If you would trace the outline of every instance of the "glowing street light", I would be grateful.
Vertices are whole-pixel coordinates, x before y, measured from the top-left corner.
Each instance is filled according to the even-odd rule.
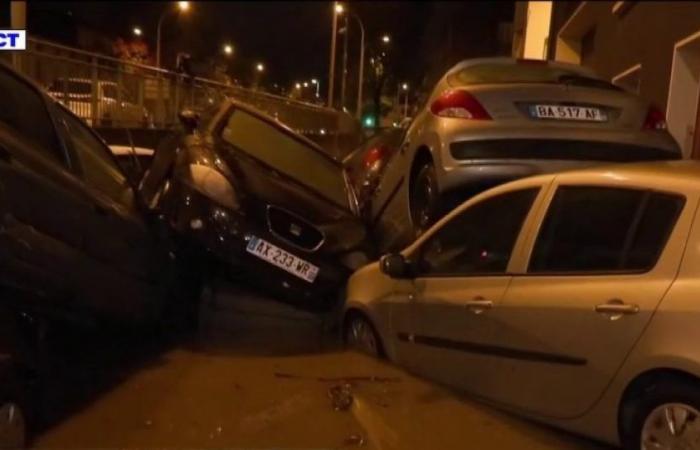
[[[225,55],[229,56],[233,54],[234,50],[233,46],[230,44],[225,44],[223,47],[223,51]]]
[[[401,86],[401,87],[403,91],[407,91],[408,89],[408,83],[406,83],[404,82]]]
[[[307,88],[309,86],[308,82],[304,82],[303,85],[304,88]]]
[[[335,5],[334,9],[336,14],[340,15],[341,14],[345,11],[343,4],[341,3],[336,2]]]
[[[298,81],[295,85],[295,89],[299,90],[299,88],[300,90],[302,86],[300,82],[299,84]]]
[[[258,62],[255,67],[256,71],[260,73],[264,72],[265,71],[265,67],[263,63],[259,62]]]
[[[183,12],[185,12],[189,10],[190,6],[190,2],[186,1],[178,1],[177,4],[179,10]]]
[[[391,36],[388,34],[384,34],[381,38],[381,39],[384,44],[388,44],[391,43]]]
[[[142,29],[139,27],[134,27],[133,30],[133,34],[138,37],[142,36]]]

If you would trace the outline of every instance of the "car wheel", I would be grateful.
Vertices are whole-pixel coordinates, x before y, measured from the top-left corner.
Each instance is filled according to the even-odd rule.
[[[20,449],[26,447],[27,430],[25,414],[23,410],[18,404],[11,401],[0,402],[0,448],[15,449]]]
[[[432,161],[425,161],[418,166],[413,177],[410,189],[409,199],[412,224],[415,236],[419,236],[428,229],[435,219],[437,213],[439,196],[438,192],[435,169]]]
[[[360,314],[354,313],[349,316],[346,322],[343,335],[346,346],[352,349],[356,350],[374,357],[382,357],[384,353],[380,338],[374,327],[367,318]]]
[[[628,426],[626,430],[622,429],[622,439],[625,449],[645,450],[660,449],[691,449],[700,448],[700,386],[695,382],[678,379],[678,380],[658,382],[646,389],[640,397],[630,399],[625,411],[629,414]]]

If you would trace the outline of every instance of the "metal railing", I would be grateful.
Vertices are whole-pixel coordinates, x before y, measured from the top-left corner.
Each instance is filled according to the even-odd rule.
[[[359,126],[349,114],[325,107],[203,78],[187,77],[178,73],[80,50],[35,38],[27,37],[27,51],[13,54],[13,63],[18,70],[33,79],[48,90],[50,94],[65,104],[76,114],[95,127],[127,127],[168,128],[177,122],[178,112],[184,108],[202,110],[217,103],[223,96],[229,96],[253,106],[273,116],[291,128],[311,137],[318,136],[322,140],[335,136],[359,135]]]

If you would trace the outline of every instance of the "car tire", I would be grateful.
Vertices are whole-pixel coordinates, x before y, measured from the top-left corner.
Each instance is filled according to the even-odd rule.
[[[694,380],[679,378],[661,379],[649,385],[638,395],[630,395],[628,400],[624,403],[621,416],[621,440],[624,448],[628,450],[645,450],[655,448],[700,448],[700,383]],[[665,447],[658,447],[655,443],[667,442],[673,444]]]
[[[427,159],[417,163],[412,173],[409,197],[409,203],[411,220],[415,237],[419,237],[430,227],[437,217],[439,197],[435,167],[432,161]]]
[[[380,358],[385,355],[381,340],[375,328],[365,315],[355,312],[351,312],[345,320],[343,330],[343,339],[346,347],[366,354],[373,357]]]

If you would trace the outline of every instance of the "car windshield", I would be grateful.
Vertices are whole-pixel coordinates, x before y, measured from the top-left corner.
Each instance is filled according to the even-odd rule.
[[[348,208],[348,193],[342,166],[325,155],[290,134],[255,116],[239,109],[235,109],[229,117],[222,134],[224,140],[238,149],[254,157],[269,166],[303,184],[337,204]]]
[[[456,87],[479,84],[512,84],[535,83],[558,84],[567,84],[615,90],[620,90],[617,86],[610,83],[585,74],[581,72],[540,62],[516,63],[486,63],[473,65],[462,69],[452,74],[448,78],[449,84]]]

